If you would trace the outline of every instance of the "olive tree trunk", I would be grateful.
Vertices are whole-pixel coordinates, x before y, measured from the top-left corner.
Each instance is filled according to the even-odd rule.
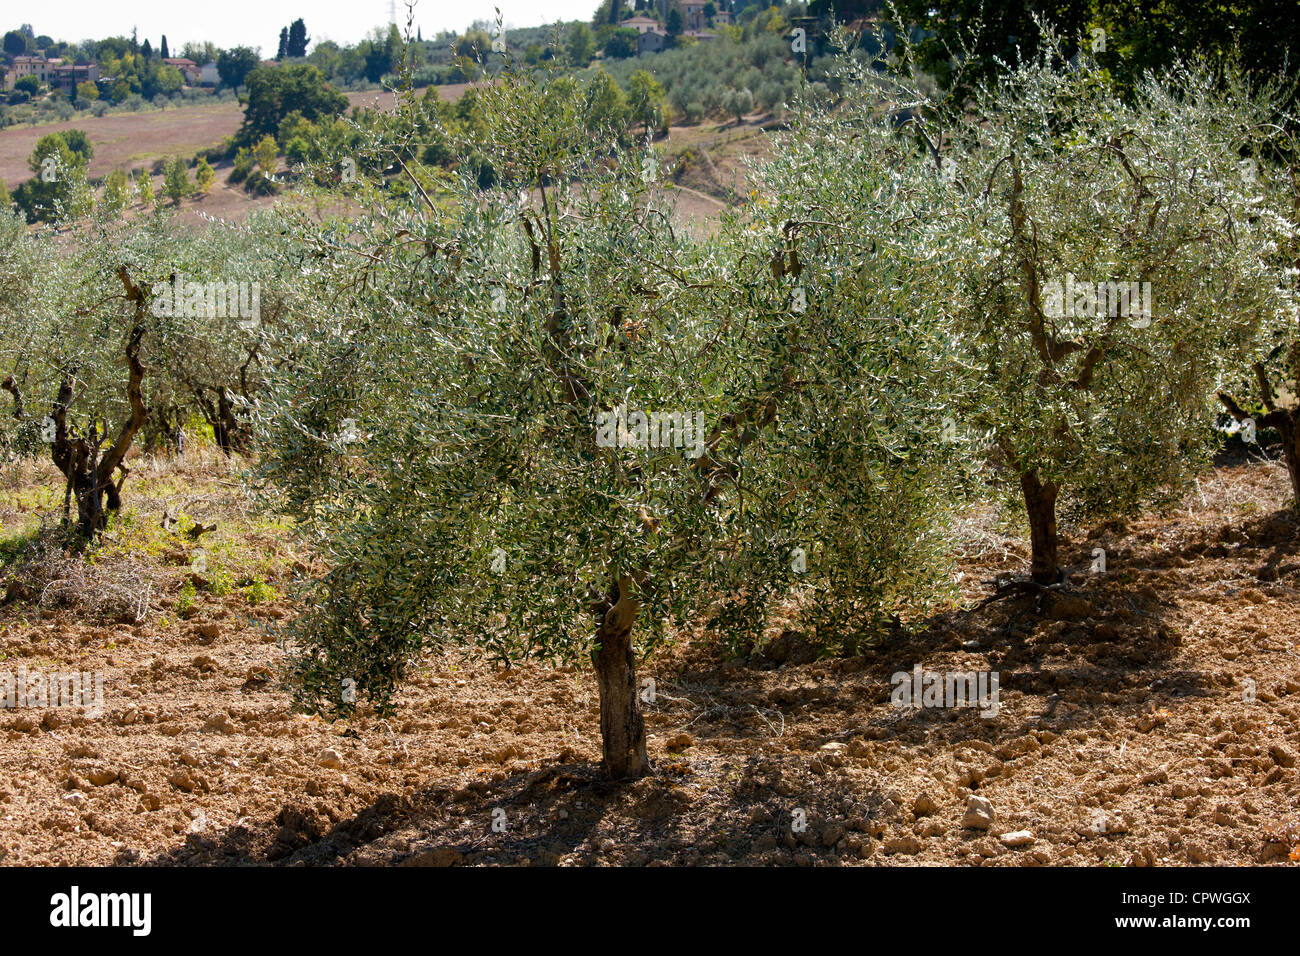
[[[621,577],[612,585],[608,597],[597,606],[597,625],[596,644],[592,656],[599,687],[601,732],[603,753],[602,769],[611,779],[632,779],[642,777],[650,771],[644,723],[640,709],[633,646],[632,631],[639,609],[639,602],[631,597],[630,578]]]
[[[1030,529],[1031,545],[1031,578],[1039,584],[1051,584],[1059,581],[1061,574],[1059,566],[1057,528],[1055,509],[1058,488],[1054,483],[1041,481],[1037,471],[1021,472],[1020,479]]]
[[[1280,421],[1277,428],[1282,438],[1284,460],[1288,470],[1293,492],[1292,508],[1300,511],[1300,430],[1297,426],[1294,414],[1288,412],[1279,415],[1279,419],[1285,419],[1284,423]]]

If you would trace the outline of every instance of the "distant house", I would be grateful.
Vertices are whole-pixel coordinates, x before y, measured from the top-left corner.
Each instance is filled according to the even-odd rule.
[[[659,53],[665,49],[667,42],[667,35],[663,30],[655,29],[639,34],[637,38],[637,52],[639,56],[651,53]]]
[[[641,15],[637,15],[620,22],[619,26],[625,28],[637,29],[638,34],[642,34],[659,29],[659,24],[657,20]]]
[[[717,38],[717,34],[704,30],[688,30],[683,32],[683,36],[689,37],[698,41],[709,41]]]
[[[220,78],[216,62],[212,62],[202,66],[200,74],[200,84],[203,86],[217,86]]]
[[[59,89],[66,94],[72,95],[79,84],[86,82],[96,83],[100,77],[99,65],[95,64],[74,65],[61,62],[49,68],[50,85]]]
[[[196,85],[200,83],[202,70],[193,60],[186,58],[164,58],[162,63],[177,68],[182,74],[187,85]]]
[[[679,5],[683,18],[685,31],[702,31],[706,25],[704,11],[706,4],[701,2],[683,2]]]
[[[49,81],[49,72],[51,67],[62,62],[61,60],[48,60],[43,56],[20,55],[14,57],[13,63],[5,78],[6,90],[13,90],[15,82],[23,76],[36,76],[39,82],[47,85]]]

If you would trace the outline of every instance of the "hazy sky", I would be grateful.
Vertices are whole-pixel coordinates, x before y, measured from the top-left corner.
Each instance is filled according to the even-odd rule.
[[[59,40],[77,41],[114,35],[130,35],[133,26],[138,28],[141,41],[148,37],[156,49],[163,33],[176,56],[186,42],[209,40],[221,48],[239,45],[260,46],[265,57],[275,56],[280,29],[301,16],[313,42],[329,38],[341,44],[358,42],[373,27],[389,23],[389,0],[224,0],[179,2],[175,0],[63,0],[59,3],[6,5],[0,32],[16,28],[23,22],[31,23],[37,36],[44,34]],[[421,28],[426,39],[445,29],[461,31],[476,19],[495,20],[494,7],[499,7],[507,26],[536,26],[561,20],[590,19],[601,0],[419,0],[415,5],[415,25]],[[396,0],[398,26],[405,27],[407,11],[404,0]]]

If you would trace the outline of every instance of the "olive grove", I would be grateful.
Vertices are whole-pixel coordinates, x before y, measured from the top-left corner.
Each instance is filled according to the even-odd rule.
[[[386,714],[419,663],[444,646],[469,645],[494,662],[590,662],[598,690],[604,773],[632,779],[650,771],[638,668],[657,646],[694,634],[747,654],[792,619],[824,653],[850,653],[952,599],[954,526],[972,502],[1000,496],[1022,515],[1032,554],[1025,587],[1069,587],[1057,523],[1133,513],[1178,493],[1208,463],[1226,417],[1278,432],[1300,501],[1294,148],[1277,92],[1192,62],[1120,90],[1085,51],[1066,60],[1049,30],[1035,57],[999,70],[962,103],[909,70],[910,53],[885,65],[845,50],[825,83],[803,83],[765,157],[751,168],[749,199],[703,236],[677,223],[653,119],[629,123],[606,77],[510,63],[451,110],[404,89],[395,108],[298,130],[290,139],[293,189],[246,223],[185,233],[165,209],[120,222],[120,202],[53,204],[54,229],[35,229],[0,211],[0,382],[12,410],[0,424],[5,454],[47,458],[65,480],[65,520],[82,547],[92,546],[121,505],[132,449],[167,450],[199,423],[226,454],[244,461],[263,505],[287,518],[323,562],[288,630],[288,675],[300,705],[335,715],[365,703]]]

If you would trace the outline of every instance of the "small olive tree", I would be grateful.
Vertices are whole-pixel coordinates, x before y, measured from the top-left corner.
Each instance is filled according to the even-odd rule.
[[[275,213],[257,213],[241,224],[213,221],[202,231],[176,234],[168,250],[168,275],[173,288],[179,278],[185,290],[179,300],[163,283],[156,291],[166,297],[157,310],[171,314],[158,322],[152,343],[157,371],[151,393],[151,437],[155,435],[173,446],[183,424],[197,413],[211,427],[215,445],[226,455],[251,451],[252,432],[247,413],[265,385],[264,343],[277,327],[290,320],[295,307],[291,294],[296,273],[302,258],[292,246],[282,220]]]
[[[678,625],[704,617],[718,627],[761,633],[770,598],[830,590],[859,613],[861,630],[918,593],[917,553],[934,551],[933,521],[943,512],[942,468],[914,439],[936,425],[927,386],[913,377],[926,327],[911,336],[900,323],[862,328],[858,308],[887,309],[872,290],[888,286],[858,271],[839,289],[842,260],[805,266],[805,224],[770,203],[761,215],[731,222],[721,238],[697,242],[677,232],[653,190],[658,168],[652,153],[619,148],[623,130],[611,126],[592,136],[591,98],[564,77],[507,74],[478,91],[486,119],[481,140],[462,145],[489,157],[499,185],[483,192],[468,169],[451,196],[415,195],[416,206],[377,184],[362,196],[369,213],[351,224],[300,225],[309,263],[295,297],[309,305],[283,336],[262,419],[267,432],[264,468],[277,502],[326,545],[333,561],[299,627],[295,674],[306,701],[346,708],[350,687],[387,708],[400,680],[424,650],[446,642],[474,642],[495,660],[591,658],[599,687],[604,772],[615,778],[637,777],[650,769],[636,675],[637,658]],[[413,159],[394,158],[413,184],[427,181]],[[810,251],[830,248],[833,233],[808,241]]]
[[[152,432],[172,436],[195,409],[208,416],[223,448],[229,450],[244,428],[235,419],[235,407],[249,405],[261,383],[257,352],[266,323],[275,323],[286,308],[267,263],[294,263],[289,253],[270,255],[281,233],[275,225],[215,229],[206,234],[173,231],[170,218],[160,215],[124,226],[105,208],[97,219],[79,222],[84,241],[59,245],[48,235],[27,235],[7,213],[0,222],[9,235],[0,280],[15,290],[0,307],[0,387],[10,394],[12,413],[0,427],[0,436],[14,453],[48,456],[66,479],[65,510],[77,509],[69,524],[83,543],[92,540],[121,506],[129,450]],[[270,285],[262,307],[261,284]]]
[[[147,279],[152,250],[140,258],[118,255],[114,245],[101,230],[95,240],[62,254],[46,236],[33,241],[40,259],[24,299],[0,313],[0,367],[5,371],[0,386],[11,395],[14,422],[20,432],[8,434],[11,446],[26,451],[44,448],[66,480],[65,511],[75,502],[75,530],[82,541],[88,541],[106,526],[108,513],[120,507],[120,492],[128,471],[123,460],[145,422],[143,343],[149,321]]]
[[[182,199],[189,195],[193,188],[188,178],[186,162],[178,157],[173,157],[167,164],[165,168],[163,191],[172,201],[173,205],[179,205]]]
[[[117,214],[127,206],[130,200],[129,180],[125,171],[120,167],[114,169],[105,177],[101,204],[108,213]]]
[[[946,301],[977,387],[962,405],[962,418],[990,439],[1019,488],[1030,527],[1033,581],[1047,583],[1059,580],[1057,501],[1067,502],[1077,517],[1125,513],[1178,484],[1208,461],[1216,394],[1270,310],[1275,278],[1266,263],[1275,234],[1241,185],[1240,152],[1274,116],[1269,100],[1194,65],[1140,83],[1132,102],[1123,101],[1092,61],[1064,62],[1054,41],[1041,54],[981,91],[973,108],[951,116],[920,106],[903,130],[913,132],[931,166],[935,189],[930,203],[898,211],[927,223],[916,258],[938,257],[945,267],[924,274],[942,280],[923,293]]]

